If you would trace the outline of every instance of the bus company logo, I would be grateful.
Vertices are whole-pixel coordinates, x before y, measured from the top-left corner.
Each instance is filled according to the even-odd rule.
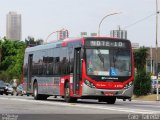
[[[101,77],[102,80],[105,80],[107,78],[105,77]]]
[[[101,77],[101,80],[109,79],[110,80],[118,80],[118,78],[114,77]]]

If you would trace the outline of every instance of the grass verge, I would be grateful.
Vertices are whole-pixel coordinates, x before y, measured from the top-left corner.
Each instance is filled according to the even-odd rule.
[[[150,101],[156,101],[157,99],[157,94],[152,94],[148,95],[142,96],[137,96],[133,95],[132,100],[137,100]],[[159,98],[160,100],[160,96],[159,94]]]

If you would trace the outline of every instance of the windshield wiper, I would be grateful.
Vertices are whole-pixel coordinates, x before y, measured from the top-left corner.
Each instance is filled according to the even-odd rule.
[[[98,54],[98,56],[101,61],[103,64],[103,69],[104,67],[104,59],[103,55],[102,55],[100,50],[98,49],[97,48]]]

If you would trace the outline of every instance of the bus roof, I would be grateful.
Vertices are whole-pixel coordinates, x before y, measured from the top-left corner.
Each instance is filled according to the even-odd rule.
[[[115,39],[115,40],[120,38],[116,38],[105,36],[94,36],[92,37],[85,37],[79,38],[81,37],[77,38],[67,38],[63,40],[58,40],[54,42],[52,42],[45,44],[32,47],[30,47],[26,48],[25,52],[29,52],[41,50],[46,49],[53,48],[57,47],[57,45],[65,43],[74,41],[79,40],[85,39],[88,38],[104,38]]]
[[[56,47],[56,45],[61,43],[63,41],[57,41],[59,42],[50,43],[41,45],[33,46],[35,47],[30,47],[26,48],[25,52],[29,52],[41,50],[45,49],[54,48]]]
[[[56,45],[62,44],[64,42],[69,42],[82,39],[83,38],[69,38],[62,40],[58,40],[54,42],[46,43],[48,44],[39,45],[32,47],[30,47],[26,48],[25,52],[29,52],[41,50],[45,49],[54,48],[58,46]]]

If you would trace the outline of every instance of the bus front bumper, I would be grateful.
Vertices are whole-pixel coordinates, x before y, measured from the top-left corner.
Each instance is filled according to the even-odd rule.
[[[131,98],[133,94],[133,85],[126,89],[102,89],[92,88],[88,86],[85,84],[83,84],[82,87],[82,97],[92,96],[96,98],[96,96],[98,97],[113,96],[114,96],[120,99]]]

